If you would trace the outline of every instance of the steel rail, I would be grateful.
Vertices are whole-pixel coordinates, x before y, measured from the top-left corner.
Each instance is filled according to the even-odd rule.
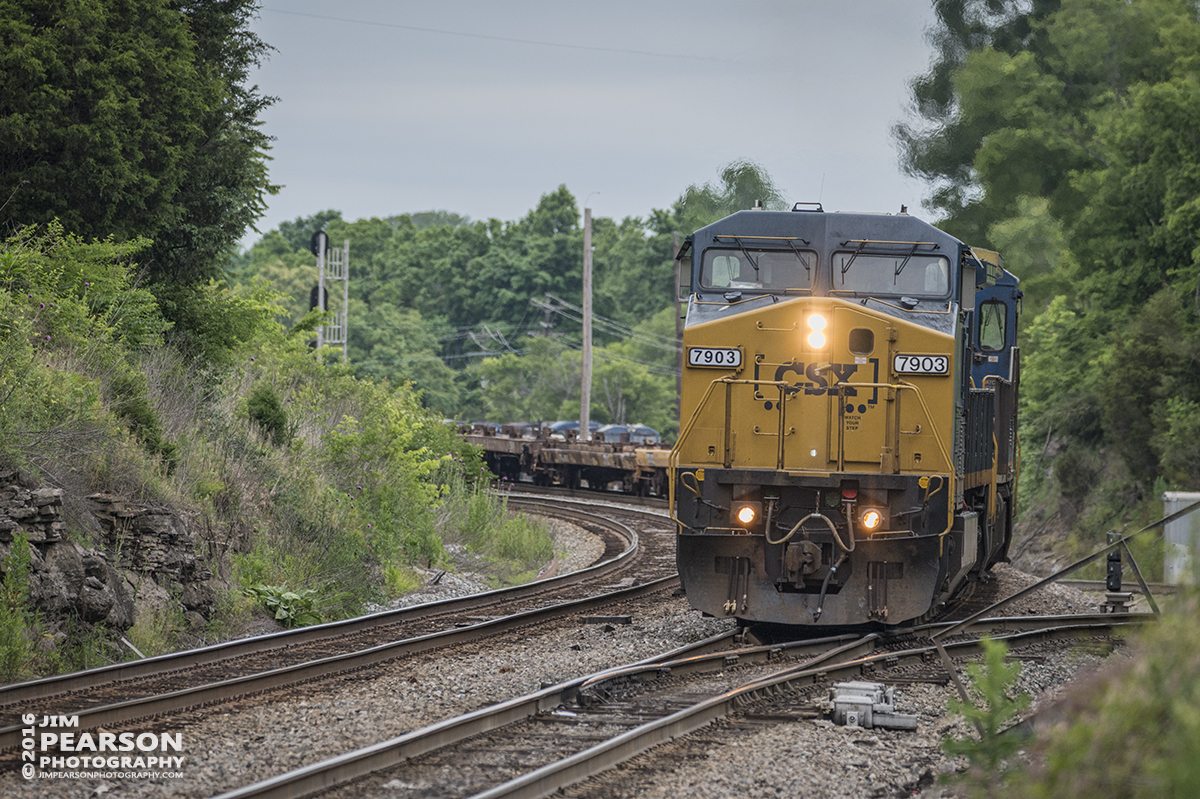
[[[77,717],[80,730],[114,725],[281,688],[314,679],[347,672],[404,656],[441,648],[595,609],[616,602],[639,598],[678,585],[678,577],[674,576],[596,596],[481,622],[475,625],[442,631],[386,644],[355,652],[323,658],[295,665],[143,698],[65,713]],[[22,724],[0,728],[0,751],[15,749],[20,743]]]
[[[526,494],[538,495],[544,492],[564,497],[569,501],[594,504],[596,500],[618,503],[625,507],[639,506],[649,509],[661,509],[665,512],[668,507],[667,498],[658,496],[643,496],[603,490],[583,489],[573,489],[562,486],[537,486],[532,482],[507,483],[507,496],[516,498]]]
[[[655,746],[695,731],[717,719],[730,714],[746,703],[798,686],[858,676],[881,662],[891,666],[916,660],[922,661],[937,648],[931,645],[899,652],[883,653],[843,663],[813,665],[809,662],[751,682],[718,696],[707,699],[673,714],[640,726],[576,754],[474,795],[470,799],[539,799],[618,765]],[[1011,643],[1023,643],[1027,640],[1050,640],[1094,634],[1097,624],[1082,627],[1058,626],[1040,630],[1024,631],[996,638]],[[981,642],[977,639],[943,644],[944,648],[960,655],[973,655],[981,651]],[[1114,628],[1131,622],[1113,622],[1106,626]]]
[[[78,717],[81,730],[125,722],[279,688],[305,681],[353,670],[400,657],[456,644],[573,614],[586,612],[618,602],[637,598],[678,585],[678,576],[672,576],[582,599],[483,621],[476,624],[404,639],[354,652],[326,657],[268,671],[152,696],[71,712]],[[612,565],[629,558],[638,549],[637,533],[621,523],[604,520],[611,525],[621,526],[628,545],[620,555],[600,565],[609,567],[588,576],[595,577],[610,573]],[[0,752],[19,746],[22,725],[15,724],[0,729]],[[502,591],[462,598],[468,603],[457,607],[461,610],[475,607],[470,600],[486,596],[494,597]],[[442,603],[431,603],[417,608],[446,607],[460,600],[448,600]],[[67,676],[77,680],[85,677],[89,672],[79,672]],[[360,622],[389,614],[377,614],[350,621]],[[543,591],[553,581],[541,581]]]
[[[435,750],[525,719],[573,700],[582,686],[590,680],[606,675],[615,677],[620,668],[573,680],[430,725],[394,738],[243,787],[219,794],[215,799],[287,799],[329,789]],[[622,668],[651,672],[667,673],[725,667],[727,657],[733,653],[697,654],[731,639],[735,633],[728,632]],[[827,660],[845,654],[851,657],[878,637],[871,635],[866,637],[844,636],[797,643],[825,649],[816,659]],[[774,647],[760,646],[735,651],[739,656],[769,658]],[[841,642],[840,646],[829,648],[830,642]]]
[[[1098,592],[1107,592],[1107,580],[1062,579],[1057,582],[1061,585],[1083,591]],[[1181,586],[1173,584],[1147,581],[1146,585],[1155,595],[1168,595],[1177,593]],[[1137,582],[1124,581],[1122,585],[1121,592],[1140,593],[1141,587]]]
[[[512,498],[510,502],[551,512],[588,517],[589,521],[605,524],[628,542],[621,554],[581,570],[517,586],[366,615],[349,619],[216,644],[205,647],[23,682],[0,687],[0,707],[21,704],[113,683],[147,678],[292,646],[330,639],[378,627],[409,622],[442,614],[458,613],[529,596],[604,576],[624,567],[638,550],[639,543],[636,531],[625,525],[590,512],[576,509],[566,512],[561,508],[526,499]]]
[[[934,645],[864,656],[862,650],[887,640],[875,634],[860,637],[852,635],[702,654],[735,634],[731,632],[667,654],[590,675],[450,719],[244,787],[220,794],[216,799],[280,799],[324,791],[402,763],[410,759],[502,727],[565,704],[576,704],[607,684],[636,676],[651,678],[769,661],[787,652],[794,655],[817,649],[821,653],[799,664],[623,734],[577,754],[476,795],[475,799],[544,796],[616,765],[656,745],[704,726],[757,696],[783,690],[789,685],[808,684],[860,674],[882,663],[889,667],[927,659]],[[1153,619],[1151,614],[1072,617],[1020,617],[982,620],[990,629],[1035,628],[999,638],[1010,642],[1036,638],[1078,636]],[[980,647],[977,639],[949,643],[946,647],[969,655]],[[950,624],[927,625],[930,630]]]

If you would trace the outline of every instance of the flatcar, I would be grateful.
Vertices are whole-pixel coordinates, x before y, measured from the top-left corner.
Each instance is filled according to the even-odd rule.
[[[558,486],[577,490],[585,484],[589,489],[602,491],[614,488],[632,495],[664,497],[667,493],[666,477],[669,449],[658,442],[657,432],[643,425],[625,426],[598,426],[591,441],[579,441],[576,436],[578,426],[572,429],[549,425],[523,423],[494,425],[476,423],[459,425],[459,432],[467,442],[480,448],[488,468],[503,480],[517,482],[527,479],[539,486]]]
[[[893,626],[921,620],[1008,554],[1017,476],[1017,427],[1019,284],[995,252],[973,248],[910,214],[827,213],[818,205],[798,203],[791,211],[746,210],[696,231],[680,249],[681,273],[691,275],[685,322],[680,436],[670,455],[667,480],[677,537],[677,563],[686,595],[694,607],[714,616],[793,626]]]

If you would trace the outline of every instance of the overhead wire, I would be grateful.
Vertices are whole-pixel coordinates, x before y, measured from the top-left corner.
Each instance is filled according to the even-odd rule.
[[[345,23],[404,30],[422,33],[495,41],[513,44],[608,53],[645,56],[647,57],[719,62],[726,60],[718,57],[700,55],[693,53],[670,53],[624,48],[606,47],[499,36],[492,34],[484,34],[368,20],[357,19],[274,8],[262,7],[262,11]]]

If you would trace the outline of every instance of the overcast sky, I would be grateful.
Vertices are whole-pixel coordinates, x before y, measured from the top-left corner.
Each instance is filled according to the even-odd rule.
[[[477,219],[517,220],[562,183],[598,217],[647,216],[652,208],[668,208],[689,184],[713,182],[724,164],[746,158],[763,165],[790,201],[821,201],[827,210],[898,211],[902,203],[917,212],[926,193],[922,183],[902,176],[890,128],[907,114],[909,79],[927,70],[931,53],[923,35],[933,20],[929,0],[615,0],[587,3],[564,0],[265,0],[255,31],[276,50],[251,79],[280,100],[263,114],[266,132],[274,137],[270,179],[284,186],[258,224],[261,230],[332,207],[349,220],[435,209],[449,210]]]

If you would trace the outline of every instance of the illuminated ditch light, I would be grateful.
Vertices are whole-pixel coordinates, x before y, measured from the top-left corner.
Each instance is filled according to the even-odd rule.
[[[868,509],[863,513],[860,521],[864,529],[871,531],[878,529],[881,525],[883,520],[883,515],[880,511],[873,509]]]

